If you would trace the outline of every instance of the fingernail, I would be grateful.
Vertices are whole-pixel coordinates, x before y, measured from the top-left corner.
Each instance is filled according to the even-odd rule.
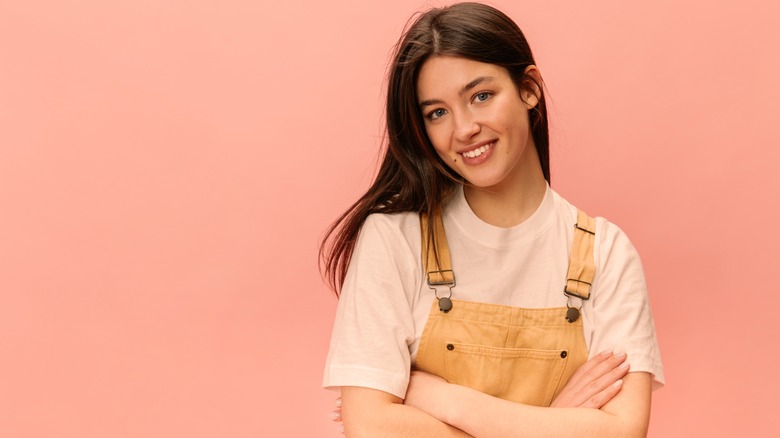
[[[622,386],[623,382],[622,378],[621,380],[616,381],[613,385],[616,387],[618,387]]]
[[[336,398],[335,405],[337,407],[341,407],[342,403],[342,401],[339,397],[337,400]]]
[[[339,414],[336,412],[331,412],[329,415],[330,420],[335,421],[339,418]]]
[[[607,357],[613,353],[612,350],[606,350],[599,353],[599,354],[604,357]]]
[[[613,352],[614,356],[618,358],[621,358],[626,356],[626,352],[624,350],[620,349],[614,349]]]
[[[339,426],[339,430],[343,435],[344,431],[344,426],[343,424]]]
[[[619,369],[623,370],[627,370],[630,366],[630,363],[628,362],[623,362],[619,367]]]

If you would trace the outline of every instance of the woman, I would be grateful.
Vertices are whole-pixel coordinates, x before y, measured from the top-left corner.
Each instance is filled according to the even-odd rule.
[[[505,437],[512,436],[646,436],[652,387],[663,385],[663,374],[640,261],[625,233],[602,218],[591,219],[550,189],[547,119],[542,79],[523,34],[513,21],[492,7],[474,3],[461,3],[423,13],[407,30],[398,45],[389,76],[387,104],[388,147],[373,186],[330,228],[321,252],[332,288],[341,294],[325,372],[324,387],[341,389],[345,431],[348,436]]]

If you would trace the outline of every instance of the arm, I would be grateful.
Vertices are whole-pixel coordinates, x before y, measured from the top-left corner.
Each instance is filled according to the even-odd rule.
[[[460,430],[448,425],[426,413],[411,406],[404,405],[402,399],[382,391],[359,387],[342,387],[342,411],[346,437],[351,438],[367,437],[372,438],[398,437],[453,438],[467,438],[471,436]]]
[[[333,418],[337,420],[342,415],[346,437],[444,437],[461,438],[469,436],[415,408],[401,404],[407,388],[411,364],[409,346],[415,338],[415,324],[412,305],[422,286],[422,277],[419,251],[412,248],[420,243],[419,218],[415,213],[397,215],[370,215],[361,229],[340,298],[325,372],[324,387],[340,388],[342,396],[342,411]]]
[[[610,352],[604,352],[590,359],[577,370],[561,392],[552,403],[552,407],[569,407],[600,408],[612,399],[620,390],[622,386],[622,379],[628,371],[628,365],[625,354],[614,354]],[[426,373],[414,371],[411,377],[411,386],[404,404],[410,407],[415,406],[424,408],[427,396],[436,392],[423,389],[427,380],[444,380]],[[399,403],[400,399],[396,397],[385,397],[388,395],[380,391],[371,391],[364,388],[350,387],[343,390],[363,392],[373,397],[379,397],[380,406],[376,406],[374,410],[366,409],[367,412],[358,412],[359,417],[374,415],[386,406],[385,398],[392,403]],[[336,410],[331,414],[331,419],[338,422],[342,422],[342,398],[336,400]],[[367,406],[359,399],[354,405],[361,407]],[[392,424],[405,420],[398,417]],[[419,417],[422,421],[431,421],[427,418]],[[398,410],[399,415],[408,411]],[[424,430],[425,426],[417,426]],[[342,423],[341,428],[343,433],[344,427]]]
[[[451,384],[429,375],[413,378],[407,400],[439,419],[479,438],[530,437],[646,437],[649,420],[651,395],[651,376],[647,373],[628,373],[624,378],[622,388],[616,396],[600,409],[578,408],[549,408],[524,405],[496,398],[466,387]]]

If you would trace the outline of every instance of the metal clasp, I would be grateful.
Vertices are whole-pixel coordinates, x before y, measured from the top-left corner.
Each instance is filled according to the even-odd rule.
[[[565,296],[571,297],[575,297],[579,298],[583,300],[589,300],[592,284],[588,282],[582,280],[574,279],[567,279],[566,282],[567,283],[564,287],[563,291]],[[583,296],[575,292],[568,291],[567,287],[568,285],[568,281],[575,281],[579,283],[586,284],[588,287],[588,296]]]
[[[456,285],[455,277],[453,270],[436,270],[427,272],[426,277],[426,282],[429,288],[434,291],[435,296],[437,300],[443,298],[451,298],[452,294],[452,290]],[[448,286],[449,294],[445,297],[440,297],[438,294],[438,289],[434,286]],[[442,279],[441,281],[431,281],[431,274],[439,274]],[[444,273],[451,273],[452,281],[445,280]]]

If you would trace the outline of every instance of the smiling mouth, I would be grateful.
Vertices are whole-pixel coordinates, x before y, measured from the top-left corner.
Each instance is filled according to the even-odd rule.
[[[496,143],[494,142],[493,142],[470,151],[464,152],[461,154],[465,157],[470,158],[475,158],[480,156],[484,153],[491,147]]]

